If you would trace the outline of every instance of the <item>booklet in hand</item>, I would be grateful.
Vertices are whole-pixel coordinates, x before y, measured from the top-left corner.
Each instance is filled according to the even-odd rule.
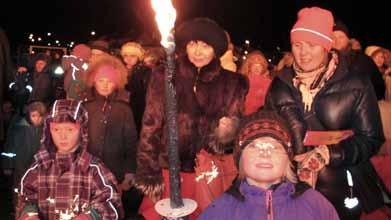
[[[352,130],[337,130],[335,131],[307,131],[304,140],[304,145],[307,146],[328,145],[336,144],[349,137],[353,135],[354,134]]]

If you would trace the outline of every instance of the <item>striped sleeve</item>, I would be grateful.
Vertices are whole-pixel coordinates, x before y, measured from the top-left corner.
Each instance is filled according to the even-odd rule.
[[[92,184],[93,188],[92,192],[93,192],[91,204],[91,208],[98,213],[101,220],[115,220],[123,218],[123,212],[121,198],[118,192],[118,187],[117,182],[113,174],[101,163],[97,163],[95,164],[90,164],[93,174],[93,182]]]
[[[17,209],[20,213],[15,213],[19,216],[21,216],[28,213],[34,213],[34,212],[38,213],[38,164],[33,164],[24,174],[21,179],[19,184],[19,188]]]

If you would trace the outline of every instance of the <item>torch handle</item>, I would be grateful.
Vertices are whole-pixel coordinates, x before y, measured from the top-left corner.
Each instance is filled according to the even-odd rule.
[[[176,92],[173,80],[174,80],[175,64],[175,57],[174,53],[175,49],[175,45],[173,43],[170,47],[166,48],[167,60],[165,71],[165,78],[166,106],[165,105],[166,113],[168,138],[167,142],[167,146],[169,167],[169,174],[170,200],[172,208],[179,208],[184,206],[180,190],[180,165],[178,147],[178,136],[177,113],[177,109]]]

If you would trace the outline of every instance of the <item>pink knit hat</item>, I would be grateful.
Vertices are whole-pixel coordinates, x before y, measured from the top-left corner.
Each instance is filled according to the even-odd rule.
[[[333,15],[330,11],[317,7],[313,7],[309,8],[305,8],[301,9],[298,13],[297,20],[291,31],[291,44],[300,41],[306,41],[311,43],[317,45],[323,46],[326,50],[330,50],[333,42],[332,37],[334,21]]]
[[[91,56],[91,50],[87,45],[83,44],[77,44],[73,49],[71,54],[75,56],[84,60],[85,61],[89,60]]]

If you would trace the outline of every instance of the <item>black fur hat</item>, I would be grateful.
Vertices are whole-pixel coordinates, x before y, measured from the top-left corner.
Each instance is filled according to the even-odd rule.
[[[205,42],[213,48],[215,53],[218,58],[222,56],[226,52],[228,48],[228,40],[223,28],[222,28],[214,21],[208,18],[200,17],[201,18],[196,18],[186,22],[180,25],[175,31],[175,36],[177,47],[181,50],[185,50],[187,43],[194,40],[194,41],[199,40]]]

